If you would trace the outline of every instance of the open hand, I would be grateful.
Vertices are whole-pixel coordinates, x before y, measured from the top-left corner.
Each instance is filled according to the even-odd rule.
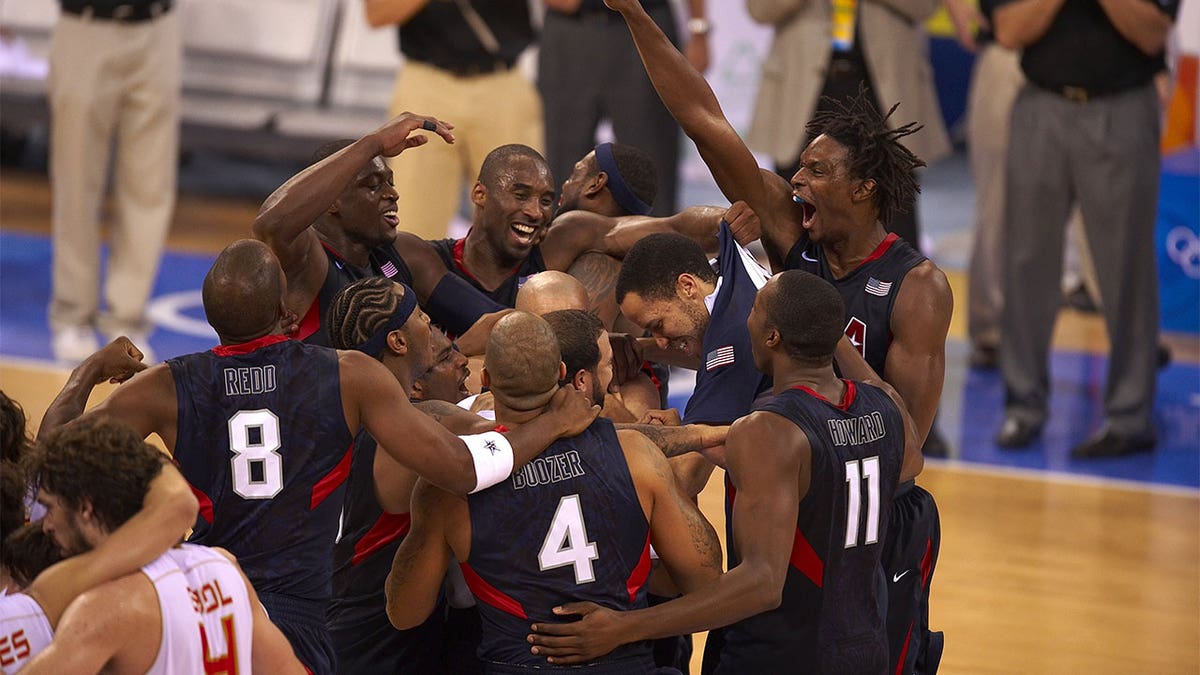
[[[412,134],[417,130],[431,131],[442,137],[446,143],[454,143],[455,138],[452,132],[454,125],[430,116],[404,112],[390,120],[376,130],[373,134],[380,143],[382,155],[389,157],[397,156],[406,149],[420,146],[428,142],[429,137],[423,134]]]
[[[554,614],[564,617],[579,615],[581,620],[567,623],[538,623],[531,626],[532,634],[527,636],[533,654],[546,657],[550,664],[563,665],[582,663],[603,656],[628,640],[621,637],[620,629],[623,625],[622,613],[605,608],[590,602],[576,602],[553,608]]]
[[[545,414],[553,415],[560,424],[561,433],[557,434],[559,438],[576,436],[586,430],[599,414],[601,406],[591,404],[583,393],[571,387],[560,387],[551,400]]]

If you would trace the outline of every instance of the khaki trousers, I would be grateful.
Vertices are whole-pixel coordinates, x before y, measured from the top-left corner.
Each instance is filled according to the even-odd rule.
[[[455,144],[449,145],[434,137],[425,145],[389,160],[399,197],[400,229],[427,239],[445,238],[451,218],[459,211],[464,188],[473,186],[484,158],[493,148],[512,143],[525,144],[541,152],[544,147],[542,105],[535,87],[518,68],[483,75],[459,76],[420,62],[406,61],[399,73],[390,112],[393,116],[405,111],[431,115],[454,124]]]
[[[53,262],[50,319],[52,329],[98,324],[105,333],[137,332],[146,330],[144,313],[175,204],[182,49],[178,15],[170,12],[156,19],[130,24],[63,14],[53,30],[50,56],[51,158]],[[112,182],[114,205],[105,293],[107,312],[98,316],[100,277],[100,215],[112,147],[115,142]]]

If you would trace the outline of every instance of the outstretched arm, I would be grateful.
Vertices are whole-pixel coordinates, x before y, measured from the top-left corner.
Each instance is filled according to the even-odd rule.
[[[666,217],[644,216],[632,216],[612,217],[592,212],[579,210],[566,213],[556,218],[540,247],[548,268],[565,272],[579,256],[589,251],[597,251],[621,259],[637,241],[650,234],[668,232],[680,233],[699,243],[708,254],[715,254],[717,246],[716,236],[720,220],[725,210],[718,207],[697,206],[687,208],[678,213]]]
[[[187,482],[174,466],[164,459],[162,471],[150,484],[141,509],[98,546],[87,552],[59,562],[42,572],[26,590],[42,607],[51,626],[56,626],[65,609],[74,599],[85,591],[100,584],[134,572],[157,557],[180,540],[189,527],[194,525],[198,510],[198,503]]]
[[[360,426],[367,428],[383,449],[397,461],[434,483],[455,494],[464,495],[505,479],[510,474],[477,476],[478,458],[485,463],[498,455],[480,444],[473,453],[464,441],[416,410],[393,375],[381,363],[361,353],[344,351],[338,353],[344,415],[349,428],[355,432]],[[504,435],[512,448],[512,462],[508,470],[524,465],[557,438],[581,433],[599,413],[599,407],[589,405],[581,393],[565,388],[556,393],[545,413]]]
[[[574,623],[533,625],[532,652],[544,656],[555,665],[578,663],[606,654],[622,643],[699,631],[725,625],[779,605],[794,538],[799,502],[808,489],[811,450],[806,436],[795,425],[774,413],[756,412],[734,423],[727,444],[730,473],[738,488],[733,514],[737,547],[742,557],[740,564],[695,592],[655,607],[627,612],[615,612],[590,603],[573,603],[553,610],[562,617],[580,613],[584,617]]]

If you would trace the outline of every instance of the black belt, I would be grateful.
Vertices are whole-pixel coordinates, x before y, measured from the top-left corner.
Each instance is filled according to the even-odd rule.
[[[433,63],[426,64],[441,70],[446,71],[456,76],[463,77],[475,76],[507,71],[514,67],[514,63],[509,63],[502,59],[491,62],[464,63],[445,65]]]
[[[110,20],[125,23],[137,23],[153,19],[167,13],[172,8],[173,0],[157,0],[147,3],[134,3],[118,5],[95,5],[85,2],[62,2],[62,12],[86,19],[93,19]]]
[[[1106,89],[1099,89],[1066,85],[1045,85],[1030,81],[1036,86],[1041,89],[1058,95],[1075,102],[1082,103],[1113,96],[1134,89],[1143,84]]]

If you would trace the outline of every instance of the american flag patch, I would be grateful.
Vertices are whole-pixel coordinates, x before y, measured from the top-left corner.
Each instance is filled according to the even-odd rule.
[[[734,363],[734,349],[732,345],[725,345],[717,348],[707,354],[705,366],[706,371],[710,371],[714,369]]]
[[[886,282],[880,281],[873,277],[870,277],[865,287],[865,291],[870,294],[880,297],[884,297],[889,294],[893,284],[893,282]]]
[[[392,261],[386,261],[380,268],[382,274],[389,278],[395,278],[399,273],[398,269]]]

